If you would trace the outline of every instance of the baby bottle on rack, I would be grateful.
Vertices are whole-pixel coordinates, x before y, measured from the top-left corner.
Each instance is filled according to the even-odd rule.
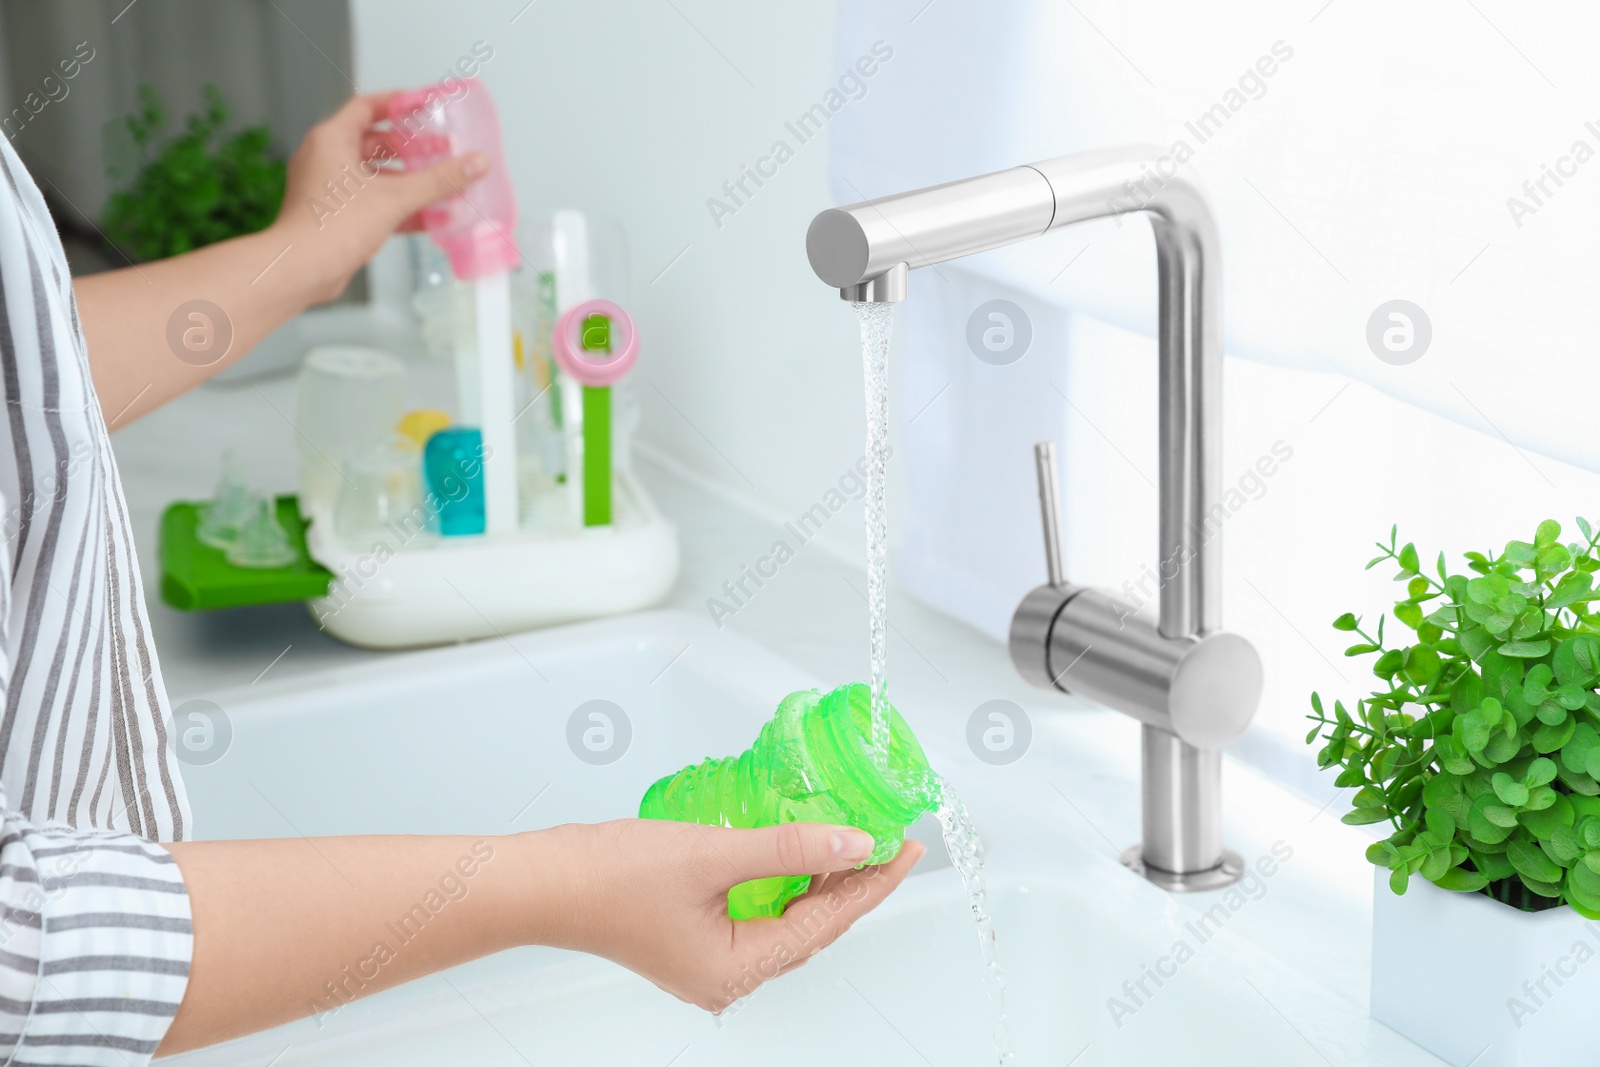
[[[498,114],[486,87],[476,79],[455,79],[393,97],[387,111],[394,147],[408,170],[424,169],[449,158],[477,152],[488,158],[489,168],[482,179],[418,212],[425,231],[445,253],[455,278],[472,285],[473,316],[456,318],[455,358],[460,429],[477,430],[482,462],[483,532],[497,536],[517,531],[521,518],[515,415],[517,377],[509,273],[522,260],[513,236],[516,226],[515,194],[503,157]]]
[[[520,255],[514,239],[517,215],[514,190],[504,162],[498,114],[486,87],[476,78],[451,81],[399,94],[390,100],[388,115],[394,147],[408,170],[420,170],[453,157],[479,151],[489,159],[486,175],[457,194],[423,207],[418,214],[424,228],[445,253],[456,276],[465,281],[507,272],[519,263]]]

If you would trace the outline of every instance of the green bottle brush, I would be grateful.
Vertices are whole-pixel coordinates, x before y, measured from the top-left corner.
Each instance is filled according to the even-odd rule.
[[[879,865],[896,857],[903,842],[905,829],[938,807],[941,791],[919,743],[899,713],[890,707],[890,746],[882,765],[871,750],[871,692],[865,684],[846,684],[825,695],[814,689],[788,695],[749,749],[737,756],[705,760],[659,780],[646,791],[640,806],[640,817],[736,828],[757,828],[802,821],[849,825],[870,833],[877,844],[866,863]],[[735,919],[781,916],[788,902],[808,889],[810,876],[779,876],[743,882],[728,891],[729,915]]]

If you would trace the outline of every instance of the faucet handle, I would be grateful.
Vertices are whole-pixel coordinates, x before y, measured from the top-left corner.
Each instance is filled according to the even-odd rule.
[[[1054,441],[1037,442],[1034,447],[1039,499],[1043,529],[1045,558],[1049,585],[1056,588],[1065,584],[1058,498],[1058,478]]]

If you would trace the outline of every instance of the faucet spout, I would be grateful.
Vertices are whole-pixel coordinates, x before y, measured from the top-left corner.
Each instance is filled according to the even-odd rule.
[[[1240,860],[1221,843],[1220,750],[1242,733],[1259,703],[1262,675],[1259,657],[1245,639],[1221,632],[1219,527],[1227,512],[1218,501],[1222,448],[1220,239],[1203,192],[1157,147],[1130,146],[1063,157],[825,211],[814,217],[807,234],[807,255],[817,276],[850,300],[890,300],[904,297],[906,275],[917,269],[1023,241],[1074,223],[1133,214],[1148,216],[1156,242],[1159,297],[1159,613],[1153,621],[1114,596],[1056,580],[1027,594],[1013,618],[1010,652],[1021,674],[1035,684],[1088,697],[1142,721],[1144,843],[1129,850],[1123,861],[1154,882],[1173,890],[1215,888],[1240,877]]]
[[[839,291],[842,299],[854,303],[892,303],[904,300],[907,294],[909,268],[907,263],[900,262],[875,275],[855,284],[841,287]]]
[[[1149,216],[1157,245],[1159,298],[1161,507],[1160,560],[1177,562],[1181,574],[1164,585],[1160,600],[1161,632],[1176,638],[1220,627],[1217,593],[1221,551],[1204,536],[1220,469],[1220,244],[1212,215],[1200,189],[1171,167],[1171,156],[1152,146],[1130,146],[1067,156],[821,212],[813,219],[807,234],[807,254],[815,274],[849,300],[884,299],[871,293],[895,290],[879,280],[902,266],[909,271],[1028,240],[1069,224],[1139,212]]]

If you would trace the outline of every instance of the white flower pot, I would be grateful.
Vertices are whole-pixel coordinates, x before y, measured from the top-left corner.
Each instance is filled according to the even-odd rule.
[[[1444,891],[1416,875],[1403,896],[1395,896],[1388,887],[1388,871],[1376,869],[1374,887],[1371,1016],[1456,1067],[1528,1067],[1592,1061],[1591,1050],[1600,1003],[1600,924],[1585,919],[1567,907],[1527,914],[1481,895]]]

